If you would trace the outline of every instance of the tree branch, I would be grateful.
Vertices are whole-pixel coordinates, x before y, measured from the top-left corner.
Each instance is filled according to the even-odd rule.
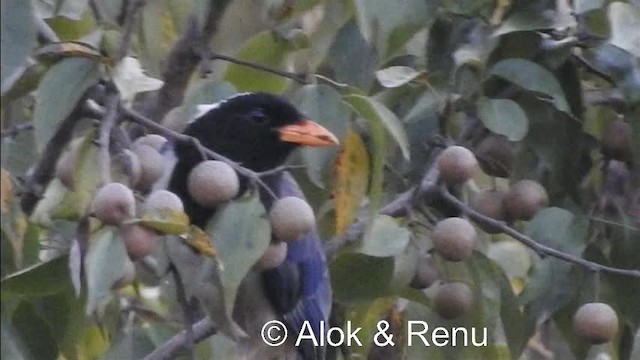
[[[181,350],[185,349],[188,342],[188,337],[185,329],[177,334],[142,359],[145,360],[165,360],[174,359]],[[209,317],[205,317],[193,325],[192,329],[193,335],[192,339],[195,344],[213,335],[217,332],[217,327]]]
[[[0,138],[13,137],[17,135],[21,132],[24,131],[31,130],[35,127],[32,121],[26,121],[28,122],[23,122],[12,126],[4,130],[0,133]]]
[[[167,56],[162,74],[164,85],[159,91],[144,104],[142,113],[152,119],[161,120],[167,112],[182,103],[187,85],[195,68],[202,59],[202,49],[208,48],[208,44],[215,32],[224,11],[230,0],[211,0],[209,4],[209,12],[203,25],[198,24],[198,16],[195,12],[190,15],[184,31]]]
[[[636,270],[616,268],[607,266],[583,259],[577,256],[557,250],[542,244],[510,227],[505,222],[496,220],[486,216],[482,215],[454,196],[445,188],[447,187],[443,185],[439,187],[439,191],[443,198],[463,212],[474,222],[498,229],[535,251],[539,256],[543,257],[546,255],[554,257],[564,261],[576,264],[595,272],[604,272],[621,275],[636,277],[640,277],[640,270]]]
[[[210,55],[212,60],[222,60],[230,62],[239,65],[248,67],[270,73],[293,80],[301,84],[307,84],[306,74],[300,74],[277,69],[260,64],[252,62],[239,59],[225,55],[219,54],[215,54]]]

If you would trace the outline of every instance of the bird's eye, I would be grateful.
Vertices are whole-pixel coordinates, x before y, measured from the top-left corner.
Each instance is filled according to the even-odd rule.
[[[262,109],[258,109],[251,111],[250,116],[251,120],[256,123],[261,124],[267,124],[269,121],[269,119]]]

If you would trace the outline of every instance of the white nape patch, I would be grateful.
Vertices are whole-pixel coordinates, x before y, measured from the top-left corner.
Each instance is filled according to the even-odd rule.
[[[209,104],[200,104],[196,105],[196,112],[193,118],[189,122],[189,124],[193,122],[197,119],[204,115],[211,110],[219,108],[223,104],[232,99],[252,94],[251,92],[244,92],[242,93],[238,93],[231,96],[224,100],[215,103]]]
[[[165,160],[165,167],[164,172],[160,179],[156,181],[151,191],[160,190],[164,190],[168,188],[169,182],[171,178],[173,171],[178,160],[174,150],[173,144],[167,143],[163,148],[161,152]]]

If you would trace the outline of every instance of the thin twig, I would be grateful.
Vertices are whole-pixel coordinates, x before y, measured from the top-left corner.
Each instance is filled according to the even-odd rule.
[[[187,344],[187,336],[186,331],[183,330],[158,347],[152,352],[143,358],[143,360],[165,360],[174,359],[180,351],[184,349]],[[217,332],[217,327],[209,317],[205,317],[194,324],[192,328],[193,330],[193,341],[197,343],[213,335]]]
[[[91,9],[95,19],[98,24],[102,24],[105,22],[105,18],[103,10],[100,4],[97,0],[90,0],[89,3]]]
[[[439,190],[443,198],[463,212],[473,221],[499,230],[525,245],[533,250],[541,256],[547,255],[572,263],[579,265],[591,271],[600,272],[636,277],[640,277],[640,270],[623,269],[607,266],[583,259],[579,257],[544,245],[525,235],[512,228],[503,221],[499,221],[483,215],[474,210],[466,204],[451,194],[446,188],[446,186],[440,186]]]
[[[100,159],[100,172],[102,184],[104,185],[111,182],[110,144],[110,135],[115,125],[118,113],[119,94],[118,94],[116,89],[111,89],[108,96],[105,108],[106,110],[103,118],[100,123],[99,142],[100,149],[99,153]]]
[[[183,310],[185,334],[185,345],[190,354],[191,358],[195,360],[195,354],[194,349],[195,343],[193,325],[194,327],[193,311],[190,299],[187,298],[184,284],[177,269],[174,264],[171,264],[169,269],[173,276],[176,288],[176,294],[179,303]]]
[[[301,84],[307,84],[308,82],[305,74],[300,74],[277,69],[260,64],[252,62],[239,59],[229,56],[221,54],[212,54],[211,57],[212,60],[222,60],[230,62],[239,65],[252,68],[284,77],[295,81]]]
[[[118,61],[125,57],[127,54],[131,45],[133,34],[138,17],[139,12],[145,4],[146,0],[136,0],[130,2],[127,11],[127,16],[125,20],[123,34],[116,60]]]
[[[34,123],[31,121],[26,121],[28,122],[23,122],[12,126],[6,129],[1,131],[0,137],[4,139],[6,137],[14,137],[23,131],[30,130],[34,129]]]

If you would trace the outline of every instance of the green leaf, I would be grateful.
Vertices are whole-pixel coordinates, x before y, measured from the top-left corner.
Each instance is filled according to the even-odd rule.
[[[294,95],[294,102],[302,112],[312,120],[320,124],[329,130],[339,139],[343,139],[350,124],[349,117],[349,110],[342,102],[340,93],[328,86],[324,85],[306,85],[298,90]],[[306,171],[309,178],[315,185],[323,188],[325,183],[325,178],[330,178],[332,167],[338,152],[338,147],[312,148],[305,147],[301,149],[302,158],[306,166]]]
[[[339,256],[330,266],[330,276],[335,297],[338,301],[351,302],[366,301],[375,299],[390,294],[389,286],[394,270],[394,259],[390,257],[383,258],[354,253],[346,253]]]
[[[630,4],[617,1],[609,4],[608,15],[611,26],[611,33],[609,41],[610,43],[627,51],[636,57],[640,57],[640,9]]]
[[[372,85],[374,78],[374,72],[378,67],[378,56],[372,45],[365,40],[360,30],[354,21],[349,21],[341,28],[335,36],[327,54],[327,63],[333,70],[334,76],[333,80],[353,86],[365,91]]]
[[[531,9],[522,9],[512,13],[494,32],[494,36],[498,36],[514,32],[525,31],[571,27],[577,26],[575,19],[571,14],[558,11],[544,11],[546,10],[531,11]]]
[[[264,31],[254,36],[245,43],[240,51],[235,54],[234,58],[278,69],[282,69],[286,56],[292,49],[290,45],[286,40],[278,38],[275,34],[269,31]],[[232,63],[228,67],[224,75],[223,79],[234,85],[240,92],[260,91],[278,93],[284,91],[287,85],[287,78],[263,71]]]
[[[28,301],[21,301],[19,306],[12,315],[12,322],[16,331],[20,334],[23,341],[29,350],[34,359],[52,359],[56,358],[59,351],[52,329],[46,321],[38,312],[36,307]],[[58,326],[62,327],[62,324],[53,324],[53,329],[57,330]],[[38,334],[38,336],[33,336],[33,334]]]
[[[409,144],[406,132],[401,122],[394,113],[381,103],[369,97],[356,94],[344,95],[344,99],[360,116],[368,121],[382,124],[388,131],[399,146],[405,159],[410,160]]]
[[[380,257],[394,256],[403,252],[410,240],[410,232],[406,228],[399,226],[397,220],[385,215],[378,215],[373,221],[372,225],[364,236],[362,244],[358,251],[366,255]]]
[[[268,247],[271,239],[271,231],[269,223],[264,207],[260,201],[257,192],[227,204],[216,212],[215,216],[207,226],[207,232],[212,237],[221,265],[220,278],[224,299],[224,304],[229,318],[233,309],[237,291],[240,284],[255,263]],[[221,314],[211,314],[213,320],[217,323]]]
[[[51,68],[44,77],[38,88],[34,113],[35,134],[37,147],[41,150],[55,131],[57,127],[72,111],[87,89],[96,84],[100,76],[99,66],[95,61],[84,58],[69,58],[61,61]]]
[[[401,86],[406,84],[410,82],[422,74],[414,69],[406,66],[392,66],[387,68],[376,71],[376,77],[382,86],[389,88],[393,88]]]
[[[369,182],[370,166],[370,159],[366,148],[359,134],[353,131],[349,131],[342,144],[342,148],[335,166],[335,178],[333,186],[333,197],[335,217],[335,231],[336,235],[342,235],[352,223],[356,216],[361,204],[362,200],[366,194]]]
[[[526,89],[548,95],[553,99],[553,103],[556,108],[564,112],[571,113],[561,86],[553,74],[544,68],[537,64],[528,60],[520,59],[507,59],[499,62],[492,67],[491,73]]]
[[[125,246],[123,241],[112,228],[106,228],[94,234],[90,240],[90,246],[85,261],[85,272],[87,284],[87,294],[86,315],[92,315],[95,311],[101,312],[101,308],[110,297],[112,285],[124,275],[125,267],[125,263],[128,257]]]
[[[519,141],[523,139],[527,133],[528,129],[528,120],[525,113],[517,103],[508,99],[492,99],[485,97],[481,97],[478,102],[478,108],[479,116],[486,127],[494,133],[506,136],[510,141]]]
[[[3,95],[15,84],[27,67],[27,60],[32,50],[36,45],[36,29],[31,5],[31,1],[17,0],[3,0],[0,5],[0,12],[3,14],[1,23],[0,34],[1,38],[0,43],[0,79],[1,89],[0,93]]]
[[[39,263],[12,274],[2,279],[1,286],[3,298],[14,294],[30,297],[39,297],[57,293],[72,285],[68,273],[68,256],[65,255],[46,262]]]
[[[145,328],[139,327],[125,329],[115,341],[110,348],[101,358],[105,360],[136,359],[140,359],[154,350],[156,347],[149,337]]]
[[[0,354],[3,359],[24,360],[32,359],[32,357],[24,343],[12,325],[6,321],[5,317],[3,315],[1,322],[0,330],[1,334],[1,342],[0,340],[1,347]]]

